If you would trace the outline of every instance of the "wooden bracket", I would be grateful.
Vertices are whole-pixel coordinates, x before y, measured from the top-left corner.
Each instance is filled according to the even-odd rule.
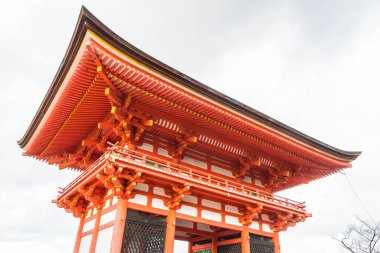
[[[286,183],[289,178],[293,175],[292,171],[289,168],[279,167],[277,169],[271,168],[268,169],[268,177],[269,177],[266,183],[264,183],[265,187],[271,188],[275,188],[279,186],[278,185],[282,183]]]
[[[106,88],[104,94],[106,95],[110,102],[112,106],[122,107],[124,105],[123,101],[123,97],[120,92],[116,92],[116,91],[110,88]]]
[[[183,153],[188,146],[189,145],[197,142],[198,140],[198,134],[195,133],[184,129],[181,129],[182,134],[176,134],[175,137],[177,141],[177,144],[172,153],[171,156],[177,160],[181,158],[183,154]]]
[[[245,157],[240,160],[240,167],[234,174],[234,176],[238,179],[243,179],[247,173],[252,167],[257,166],[261,166],[261,163],[259,159],[251,157]]]
[[[181,203],[183,199],[186,194],[191,194],[190,190],[191,186],[187,184],[182,184],[184,185],[176,185],[172,186],[172,195],[170,199],[166,201],[165,200],[165,205],[170,209],[174,209],[176,210],[180,208],[181,207]]]
[[[89,204],[89,202],[83,198],[80,197],[80,195],[78,195],[71,199],[66,198],[59,201],[52,201],[56,203],[58,207],[63,208],[67,211],[66,212],[72,213],[74,217],[80,218],[84,218],[86,216],[87,212],[87,208]]]
[[[249,226],[252,222],[255,217],[262,212],[263,208],[264,207],[260,205],[256,205],[254,206],[250,204],[248,204],[241,210],[244,214],[243,216],[239,217],[239,221],[242,225],[246,225]]]
[[[106,166],[103,171],[97,173],[96,177],[104,184],[105,188],[113,190],[115,196],[122,198],[132,198],[135,196],[132,194],[136,185],[140,182],[144,182],[145,180],[141,178],[142,174],[140,171],[136,170],[132,172],[126,172],[123,167],[118,167],[116,168],[113,164],[109,162]]]
[[[286,231],[288,227],[291,227],[296,225],[296,223],[305,221],[306,218],[312,216],[309,214],[302,214],[304,215],[298,214],[293,214],[290,213],[286,214],[277,214],[273,216],[272,217],[273,223],[271,224],[271,228],[274,232],[285,231]]]

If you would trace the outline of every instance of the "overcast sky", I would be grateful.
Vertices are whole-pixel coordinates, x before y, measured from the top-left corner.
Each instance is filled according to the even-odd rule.
[[[380,174],[379,164],[380,154],[380,1],[83,1],[0,1],[0,67],[1,81],[0,104],[1,125],[0,166],[0,252],[72,252],[78,221],[51,203],[59,186],[64,186],[78,174],[66,170],[60,171],[56,168],[21,155],[22,151],[16,144],[26,130],[46,92],[61,62],[73,32],[82,4],[119,35],[147,53],[186,74],[250,106],[324,142],[345,150],[363,151],[362,155],[346,173],[349,181],[374,219],[380,220],[379,182]],[[354,214],[369,219],[350,188],[344,175],[338,174],[279,194],[300,201],[307,201],[307,209],[315,216],[281,234],[282,253],[327,253],[340,252],[338,245],[330,236],[345,230],[346,225],[354,221]],[[186,252],[177,245],[176,252]]]

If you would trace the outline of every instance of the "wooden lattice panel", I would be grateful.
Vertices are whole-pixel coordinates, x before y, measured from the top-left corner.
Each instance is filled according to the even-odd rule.
[[[133,221],[127,221],[125,228],[123,241],[123,245],[121,253],[138,253],[142,252],[147,253],[160,253],[164,252],[165,238],[165,227],[160,225],[139,222]]]

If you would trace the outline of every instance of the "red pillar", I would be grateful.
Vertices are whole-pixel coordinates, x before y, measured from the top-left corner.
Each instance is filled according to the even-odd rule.
[[[243,225],[243,230],[241,234],[241,241],[242,249],[242,253],[250,253],[250,243],[249,230],[247,225]]]
[[[84,216],[80,218],[80,222],[78,227],[76,239],[74,248],[73,253],[77,253],[79,252],[82,236],[83,229],[85,217]]]
[[[193,244],[190,240],[188,243],[188,253],[192,253],[193,252],[192,249]]]
[[[124,231],[126,220],[128,201],[126,198],[119,198],[118,201],[115,220],[114,223],[114,228],[112,237],[110,253],[119,253],[121,252],[123,239]]]
[[[213,237],[212,240],[212,253],[217,253],[217,242],[218,238],[217,237]]]
[[[280,247],[279,234],[280,233],[276,232],[274,234],[274,238],[273,236],[272,240],[274,244],[275,253],[279,253],[281,252]]]
[[[166,229],[165,248],[164,253],[173,253],[174,251],[175,230],[176,224],[176,213],[175,209],[169,209],[169,211],[168,215],[166,219],[167,225]]]
[[[90,248],[89,253],[94,253],[96,249],[96,246],[98,237],[100,221],[101,221],[102,209],[103,208],[99,207],[97,209],[96,218],[94,226],[93,231]]]

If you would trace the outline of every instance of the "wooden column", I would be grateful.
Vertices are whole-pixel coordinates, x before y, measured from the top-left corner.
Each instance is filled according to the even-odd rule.
[[[218,238],[217,237],[213,237],[212,240],[212,253],[217,253],[217,248],[218,248],[217,244]]]
[[[122,248],[123,238],[126,221],[128,203],[128,199],[124,198],[119,198],[118,201],[115,220],[114,223],[114,228],[112,237],[110,253],[120,253]]]
[[[193,252],[192,249],[193,244],[190,240],[188,243],[188,253],[192,253]]]
[[[276,232],[274,234],[274,238],[273,236],[272,240],[274,244],[274,249],[275,251],[273,252],[278,253],[280,253],[281,252],[280,247],[279,234],[280,233]]]
[[[174,251],[175,230],[176,224],[176,210],[170,207],[168,215],[166,219],[167,225],[166,229],[165,248],[164,253],[173,253]]]
[[[96,249],[97,239],[98,239],[99,227],[101,219],[102,213],[102,208],[101,206],[96,208],[97,209],[96,218],[93,230],[91,242],[89,253],[94,253]]]
[[[249,230],[247,225],[243,225],[243,230],[241,234],[241,241],[242,249],[242,253],[250,253],[250,243]]]
[[[82,215],[84,216],[80,218],[80,222],[78,227],[76,239],[74,248],[73,253],[78,253],[79,251],[82,237],[83,227],[84,227],[85,215]]]

